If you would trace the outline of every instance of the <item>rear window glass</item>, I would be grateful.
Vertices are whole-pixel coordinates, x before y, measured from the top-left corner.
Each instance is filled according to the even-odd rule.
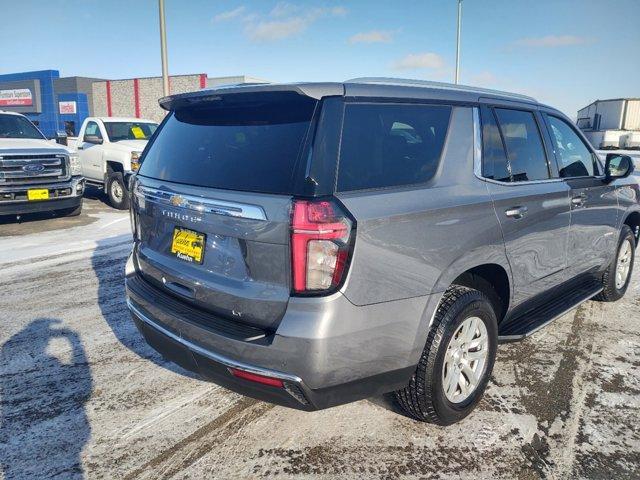
[[[316,103],[312,98],[297,96],[294,100],[228,104],[214,107],[195,106],[172,112],[145,155],[139,174],[148,177],[185,184],[215,188],[268,193],[292,194],[295,180],[296,162],[300,154]]]
[[[352,104],[346,106],[338,172],[337,187],[338,191],[346,191],[399,186],[423,183],[427,181],[435,174],[442,151],[452,109],[448,106],[373,104]]]

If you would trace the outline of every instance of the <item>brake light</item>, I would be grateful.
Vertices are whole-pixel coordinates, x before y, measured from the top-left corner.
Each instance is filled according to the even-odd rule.
[[[330,201],[317,201],[295,200],[293,204],[291,244],[292,248],[292,264],[293,290],[297,293],[319,293],[331,290],[340,284],[345,273],[350,251],[350,243],[352,232],[352,222],[346,215],[342,213],[337,205]]]

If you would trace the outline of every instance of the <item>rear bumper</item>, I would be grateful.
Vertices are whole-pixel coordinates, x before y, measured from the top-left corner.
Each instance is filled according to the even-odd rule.
[[[127,264],[126,292],[128,305],[135,323],[149,344],[166,358],[223,386],[244,395],[277,404],[304,410],[321,409],[392,391],[406,385],[414,371],[424,342],[416,341],[424,307],[425,297],[365,307],[355,307],[340,293],[324,298],[292,299],[277,330],[262,338],[251,340],[234,338],[195,322],[192,315],[167,308],[160,299],[134,286],[141,280],[134,268],[134,261],[131,257]],[[282,380],[283,388],[253,382],[231,375],[230,367],[259,375]],[[402,321],[397,318],[407,315]]]
[[[4,187],[0,187],[0,216],[5,215],[12,215],[42,212],[76,208],[81,204],[84,191],[84,178],[80,177],[72,177],[69,181],[49,184],[27,185]],[[28,201],[26,198],[28,189],[49,189],[50,195],[55,197],[48,200],[36,201]]]

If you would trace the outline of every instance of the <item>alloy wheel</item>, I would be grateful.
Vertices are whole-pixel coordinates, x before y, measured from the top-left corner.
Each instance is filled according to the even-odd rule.
[[[446,398],[453,403],[459,403],[464,401],[476,390],[484,375],[489,348],[489,340],[486,326],[479,317],[469,317],[461,323],[450,340],[446,350],[442,375],[442,383]]]

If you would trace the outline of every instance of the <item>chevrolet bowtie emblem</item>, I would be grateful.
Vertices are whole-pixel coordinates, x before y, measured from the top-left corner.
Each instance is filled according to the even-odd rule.
[[[172,206],[180,207],[185,205],[185,201],[183,197],[179,195],[174,195],[170,198],[170,202]]]

